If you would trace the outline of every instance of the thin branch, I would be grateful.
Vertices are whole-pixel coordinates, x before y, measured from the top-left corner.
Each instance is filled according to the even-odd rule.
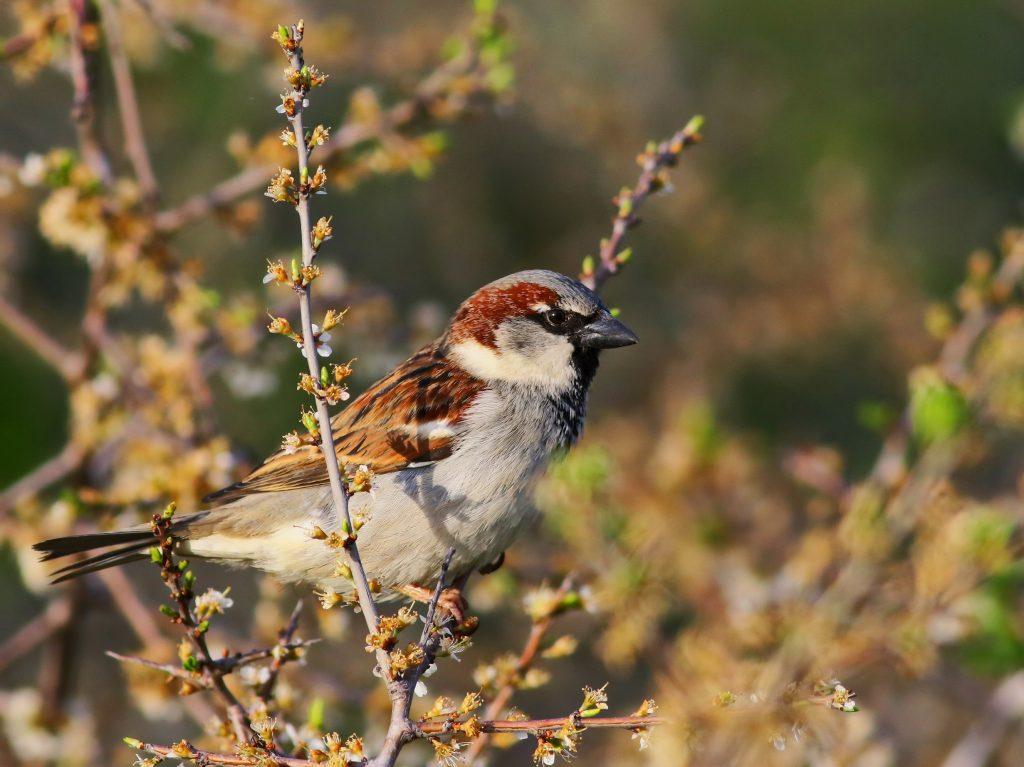
[[[251,650],[220,658],[214,660],[214,664],[225,673],[233,671],[238,667],[269,658],[273,658],[282,651],[289,652],[316,644],[321,640],[317,638],[306,640],[294,640],[290,638],[295,629],[292,629],[286,640],[272,647]]]
[[[249,742],[250,722],[246,711],[224,680],[225,673],[210,652],[205,635],[206,628],[202,625],[193,611],[194,595],[191,585],[184,577],[183,570],[178,567],[173,553],[175,542],[171,534],[173,505],[163,514],[154,514],[152,522],[153,533],[158,542],[162,578],[171,594],[175,607],[171,610],[172,620],[184,627],[186,636],[194,649],[202,675],[207,683],[224,701],[237,743],[241,745]]]
[[[456,550],[453,546],[448,551],[440,569],[435,589],[429,602],[419,643],[424,652],[424,657],[420,664],[403,678],[400,682],[389,686],[392,702],[391,718],[384,742],[377,756],[367,764],[371,767],[390,767],[394,765],[402,748],[409,742],[420,735],[421,728],[410,721],[409,715],[416,685],[426,670],[435,660],[439,645],[441,632],[434,624],[437,605],[446,585],[447,573]]]
[[[84,451],[76,445],[69,442],[57,455],[37,467],[0,493],[0,514],[7,513],[23,500],[33,496],[49,486],[62,480],[80,467],[84,457]]]
[[[437,607],[440,598],[446,586],[447,574],[455,553],[455,548],[451,546],[443,560],[434,591],[428,603],[426,614],[424,618],[424,626],[418,643],[426,650],[429,645]]]
[[[52,600],[44,611],[8,638],[0,647],[0,671],[22,656],[30,652],[68,623],[72,615],[71,603],[63,593]]]
[[[33,320],[11,303],[4,296],[0,295],[0,324],[4,325],[21,343],[56,370],[66,381],[74,380],[80,373],[82,360],[80,354],[68,350],[55,340]]]
[[[43,645],[43,653],[36,685],[41,701],[40,707],[45,723],[53,725],[63,721],[76,659],[76,648],[81,616],[85,606],[84,583],[74,582],[67,585],[60,598],[67,601],[70,614],[67,620],[47,637]]]
[[[83,32],[85,26],[93,23],[90,0],[69,0],[69,34],[70,40],[69,61],[70,71],[74,92],[71,115],[77,134],[79,146],[84,160],[104,185],[109,186],[113,177],[109,162],[97,136],[95,126],[94,82],[91,70],[95,52],[86,48]]]
[[[617,207],[610,236],[601,241],[598,260],[595,265],[588,259],[580,276],[581,282],[598,292],[608,278],[617,273],[629,259],[629,252],[620,250],[627,231],[639,224],[638,209],[649,196],[665,188],[667,184],[665,173],[667,169],[675,166],[682,152],[701,140],[702,117],[694,117],[689,123],[670,138],[647,150],[640,157],[641,171],[634,189],[624,189],[612,201]]]
[[[311,644],[317,640],[296,642],[292,641],[297,630],[303,602],[298,601],[295,606],[285,627],[280,630],[277,645],[267,651],[273,659],[270,668],[269,677],[261,686],[257,693],[258,697],[266,703],[272,698],[277,679],[284,664],[292,656],[295,649]],[[245,659],[240,662],[251,662]]]
[[[133,741],[131,745],[139,750],[162,756],[193,760],[199,763],[226,765],[230,767],[249,767],[254,762],[248,757],[202,750],[196,748],[185,740],[173,746],[168,746]],[[486,733],[539,733],[557,731],[572,717],[525,720],[494,720],[480,721],[476,724]],[[579,720],[578,725],[585,729],[616,729],[635,730],[667,724],[667,719],[660,717],[623,716],[619,717],[598,717]],[[457,722],[446,721],[426,723],[418,726],[415,737],[447,734],[455,729]],[[312,760],[274,755],[271,761],[283,767],[314,767],[319,763]],[[367,763],[373,765],[376,761]]]
[[[432,106],[443,97],[451,85],[473,71],[479,63],[476,54],[469,53],[457,59],[443,64],[430,73],[414,91],[413,95],[387,109],[376,123],[350,121],[334,130],[328,142],[318,150],[326,163],[364,143],[389,134],[414,127],[422,117],[430,113]],[[245,169],[215,186],[207,192],[196,195],[175,207],[159,213],[155,219],[155,230],[165,234],[172,233],[196,220],[233,204],[241,198],[258,191],[279,167],[273,163],[267,163]]]
[[[972,767],[987,764],[993,752],[1012,724],[1024,715],[1024,672],[1017,672],[1003,679],[994,690],[983,710],[979,712],[971,726],[950,752],[943,763],[943,767]]]
[[[208,689],[213,689],[210,680],[195,672],[190,672],[184,669],[179,665],[158,662],[137,656],[125,655],[108,649],[105,654],[109,657],[119,662],[138,665],[155,670],[186,681],[193,686]]]
[[[123,43],[119,14],[108,0],[97,0],[100,8],[119,110],[126,151],[139,184],[144,201],[151,206],[157,202],[159,195],[158,183],[149,156],[130,65]]]
[[[534,622],[517,662],[515,677],[522,677],[532,666],[541,646],[542,642],[554,619],[554,614],[549,614],[538,621]],[[496,720],[506,708],[516,689],[511,679],[497,693],[485,710],[484,720]],[[489,740],[486,734],[482,734],[471,743],[465,755],[466,762],[471,765],[486,747]],[[572,588],[572,574],[565,576],[556,593],[555,601],[560,602]]]
[[[288,641],[271,647],[240,653],[224,658],[213,658],[209,663],[222,675],[231,673],[244,666],[271,658],[275,659],[277,669],[271,668],[275,677],[283,662],[277,662],[277,657],[314,644],[319,640],[314,640]],[[179,665],[158,662],[137,656],[123,654],[108,650],[104,654],[120,662],[135,664],[162,671],[170,675],[189,680],[196,685],[212,689],[210,682],[193,672],[186,671]],[[270,691],[265,693],[261,690],[260,697],[270,698]]]
[[[59,20],[60,13],[52,9],[34,29],[22,33],[5,40],[0,48],[0,62],[7,61],[15,58],[30,50],[36,43],[53,32]]]
[[[477,723],[484,733],[536,733],[557,730],[562,727],[571,716],[541,719],[507,720],[482,720]],[[579,726],[585,729],[635,729],[666,724],[668,720],[664,717],[644,716],[621,716],[617,717],[597,717],[579,720]],[[420,732],[424,735],[442,734],[451,731],[456,723],[445,721],[441,722],[430,722],[419,725]]]
[[[160,756],[194,761],[198,764],[213,764],[226,765],[230,767],[252,767],[253,763],[252,757],[208,751],[195,748],[187,741],[183,740],[173,746],[166,746],[133,741],[129,744],[136,749]],[[268,764],[278,765],[282,767],[314,767],[317,763],[310,760],[276,755],[268,758]]]

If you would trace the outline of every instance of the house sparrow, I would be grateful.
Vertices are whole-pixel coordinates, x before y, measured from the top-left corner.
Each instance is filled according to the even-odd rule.
[[[550,271],[530,269],[483,286],[460,306],[442,336],[415,354],[349,404],[331,420],[339,461],[349,473],[364,464],[375,474],[372,492],[352,495],[350,511],[366,520],[358,535],[358,547],[368,577],[378,580],[390,593],[424,598],[450,547],[455,549],[449,571],[459,585],[471,572],[491,566],[535,517],[530,495],[536,479],[554,453],[573,444],[582,431],[588,393],[601,350],[636,343],[637,336],[609,313],[597,295],[578,281]],[[263,569],[286,581],[308,581],[346,593],[353,586],[337,574],[339,552],[312,538],[313,529],[340,529],[319,444],[309,440],[280,449],[241,482],[207,496],[200,511],[175,520],[172,531],[180,554]],[[148,527],[55,539],[36,544],[46,560],[100,548],[115,547],[57,570],[57,581],[146,557],[153,540]],[[460,612],[460,593],[444,601],[451,612]]]

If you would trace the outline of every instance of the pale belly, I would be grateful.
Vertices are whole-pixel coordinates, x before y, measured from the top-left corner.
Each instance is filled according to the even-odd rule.
[[[531,399],[486,393],[478,399],[467,419],[467,434],[451,456],[432,465],[376,476],[372,494],[361,493],[351,498],[351,510],[366,512],[368,520],[358,533],[358,548],[368,575],[387,588],[432,584],[449,549],[455,549],[450,575],[456,577],[494,562],[536,518],[532,500],[534,484],[560,437],[556,419],[530,405]],[[351,585],[334,575],[338,560],[346,554],[310,537],[314,524],[326,531],[340,530],[340,520],[335,516],[328,485],[317,488],[249,496],[228,507],[210,511],[202,536],[188,541],[188,549],[196,555],[260,567],[285,580],[321,583],[342,591]]]
[[[489,482],[485,478],[464,489],[457,482],[447,481],[433,466],[376,477],[373,494],[359,494],[350,499],[350,511],[363,513],[369,518],[358,534],[358,550],[369,578],[374,578],[387,588],[434,582],[449,548],[455,549],[450,572],[452,577],[472,572],[496,560],[537,516],[531,501],[532,478],[520,477],[519,483]],[[311,537],[314,525],[328,531],[341,529],[333,511],[329,487],[253,496],[221,511],[225,523],[213,525],[217,532],[187,541],[182,552],[235,564],[254,565],[286,581],[301,581],[327,585],[343,592],[350,584],[334,575],[339,560],[347,560],[345,553]]]

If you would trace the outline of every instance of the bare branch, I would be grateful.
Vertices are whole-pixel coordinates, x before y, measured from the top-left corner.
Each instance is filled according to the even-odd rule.
[[[171,532],[173,509],[173,504],[162,514],[153,514],[152,527],[158,545],[161,576],[170,592],[175,607],[170,611],[174,621],[184,627],[186,636],[193,647],[205,682],[220,696],[226,706],[237,743],[244,744],[250,741],[250,722],[246,711],[224,680],[225,673],[209,650],[205,635],[206,629],[197,618],[194,612],[194,595],[190,583],[185,580],[183,570],[178,567],[173,553],[174,541]]]
[[[94,84],[91,69],[96,52],[87,48],[82,29],[94,22],[91,5],[88,0],[69,0],[69,29],[70,39],[69,64],[74,93],[71,116],[76,129],[79,145],[84,160],[104,185],[109,185],[113,177],[109,162],[96,134],[95,123]]]
[[[45,611],[32,620],[8,638],[0,647],[0,671],[5,668],[20,657],[39,647],[42,642],[64,626],[70,620],[72,613],[70,601],[62,594],[50,602]]]
[[[298,601],[295,606],[285,627],[279,632],[277,646],[260,652],[268,653],[264,657],[273,657],[270,667],[270,675],[257,692],[258,697],[265,702],[271,698],[281,669],[294,650],[314,643],[319,640],[300,641],[296,643],[293,638],[297,630],[303,602]],[[243,655],[235,663],[240,664],[250,662],[256,658],[251,652],[247,657]]]
[[[125,143],[125,150],[131,162],[145,202],[149,205],[155,205],[159,195],[158,185],[149,156],[129,61],[123,45],[120,21],[117,9],[113,8],[109,0],[97,0],[102,16],[103,25],[119,108],[119,112]]]
[[[34,28],[23,32],[4,41],[0,49],[0,62],[11,60],[30,50],[35,43],[52,33],[60,18],[60,12],[51,9],[40,22],[36,24]]]
[[[7,300],[5,296],[0,295],[0,321],[21,343],[56,370],[66,380],[73,380],[80,374],[82,360],[80,354],[67,350],[29,317]]]
[[[115,605],[144,646],[153,649],[166,647],[170,641],[161,631],[149,608],[145,606],[139,597],[133,584],[121,568],[108,568],[97,571],[96,575],[102,581]]]
[[[201,764],[206,763],[224,765],[231,767],[245,767],[252,764],[252,760],[246,757],[197,749],[185,740],[171,746],[132,741],[131,745],[139,750],[159,755],[194,760]],[[526,720],[493,720],[481,721],[476,724],[486,733],[539,733],[555,731],[562,727],[570,717]],[[634,730],[667,724],[667,719],[660,717],[621,716],[617,717],[598,717],[579,720],[578,725],[585,729],[617,729]],[[442,735],[453,731],[457,723],[446,721],[426,723],[418,726],[415,737]],[[313,767],[319,763],[312,760],[274,755],[272,761],[284,767]],[[376,759],[367,764],[377,764]]]
[[[572,716],[542,719],[506,720],[482,720],[477,723],[484,733],[536,733],[557,730],[562,727]],[[579,725],[585,729],[634,729],[667,724],[667,719],[663,717],[645,716],[622,716],[618,717],[597,717],[579,720]],[[423,735],[441,734],[453,730],[453,722],[429,722],[418,726]]]
[[[161,663],[137,656],[126,655],[108,650],[104,653],[109,657],[119,662],[138,665],[155,670],[186,681],[193,686],[212,690],[212,685],[208,679],[197,673],[187,671],[179,665],[167,663]]]
[[[8,512],[23,500],[33,496],[49,486],[60,481],[76,470],[81,464],[85,454],[76,444],[68,443],[57,455],[37,467],[0,493],[0,514]]]

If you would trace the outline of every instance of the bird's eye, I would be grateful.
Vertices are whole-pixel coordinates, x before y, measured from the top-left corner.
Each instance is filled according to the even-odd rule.
[[[564,325],[568,319],[568,314],[563,310],[556,308],[544,312],[543,316],[546,323],[553,327],[560,327]]]

